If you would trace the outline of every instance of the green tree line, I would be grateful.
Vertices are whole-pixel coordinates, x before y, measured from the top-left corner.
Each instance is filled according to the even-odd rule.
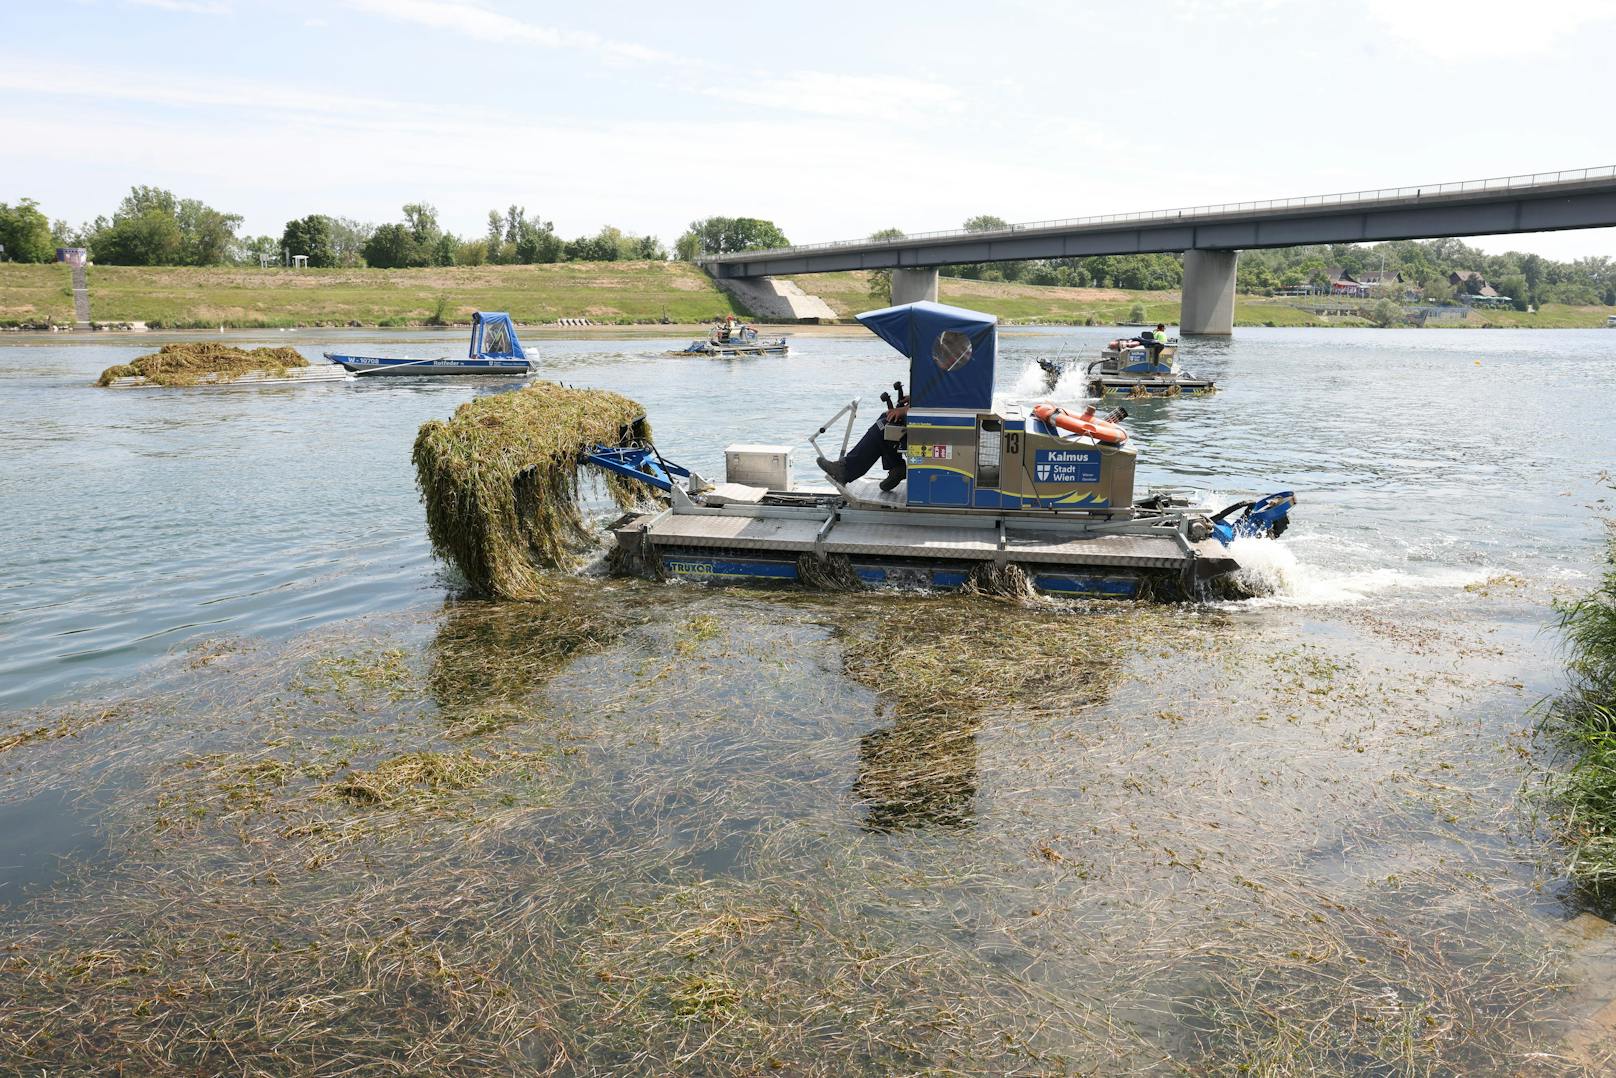
[[[1519,251],[1490,255],[1455,238],[1418,241],[1390,241],[1369,245],[1334,244],[1246,251],[1240,257],[1237,286],[1247,292],[1271,292],[1279,288],[1326,284],[1330,270],[1338,269],[1355,275],[1380,269],[1401,274],[1406,287],[1419,289],[1426,303],[1454,302],[1459,291],[1479,292],[1479,280],[1456,287],[1450,278],[1456,273],[1477,272],[1499,293],[1510,297],[1518,309],[1550,303],[1616,306],[1616,260],[1600,255],[1565,262]]]
[[[14,205],[0,203],[0,245],[10,260],[36,262],[52,261],[56,246],[85,247],[95,262],[120,265],[195,265],[256,264],[264,257],[280,263],[287,255],[304,255],[314,268],[371,266],[376,268],[668,259],[671,253],[656,236],[630,234],[612,226],[568,240],[557,234],[553,223],[517,205],[489,211],[486,233],[462,238],[440,227],[437,208],[423,201],[402,206],[402,220],[378,225],[350,218],[316,213],[287,221],[280,235],[239,236],[243,218],[157,187],[136,186],[110,217],[101,216],[76,228],[61,220],[51,222],[33,199],[23,198]],[[680,259],[788,244],[786,237],[771,221],[745,217],[711,217],[694,221],[675,244]]]
[[[316,213],[287,222],[280,236],[238,236],[243,218],[157,187],[135,186],[112,214],[73,228],[61,220],[50,222],[33,198],[0,205],[0,242],[8,259],[48,262],[57,246],[86,246],[93,260],[104,264],[175,265],[256,264],[263,255],[279,262],[285,253],[306,255],[312,267],[405,267],[665,259],[671,254],[657,237],[630,234],[611,226],[567,241],[550,222],[518,205],[489,211],[485,234],[461,238],[441,228],[436,208],[423,201],[404,205],[401,220],[380,225]],[[1454,302],[1453,274],[1474,271],[1519,307],[1549,303],[1616,306],[1616,261],[1601,255],[1564,262],[1518,251],[1490,256],[1456,239],[1358,244],[1315,245],[1242,252],[1237,285],[1247,293],[1270,293],[1283,288],[1327,285],[1330,271],[1395,270],[1430,303]],[[1143,254],[970,264],[943,267],[944,275],[1040,285],[1167,291],[1182,287],[1182,257],[1171,254]],[[751,217],[713,216],[696,220],[676,239],[671,256],[681,259],[790,245],[786,236],[772,221]],[[1004,218],[982,213],[963,222],[966,231],[990,232],[1009,228]],[[899,238],[904,234],[894,227],[874,234],[871,239]],[[1481,283],[1471,280],[1459,288],[1475,291]]]

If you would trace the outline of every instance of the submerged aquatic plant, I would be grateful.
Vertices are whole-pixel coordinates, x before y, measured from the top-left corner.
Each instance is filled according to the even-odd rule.
[[[284,374],[287,369],[309,366],[308,361],[293,349],[283,347],[246,350],[216,343],[196,342],[164,345],[158,352],[139,357],[126,364],[115,365],[104,370],[96,383],[104,388],[120,378],[142,377],[155,384],[165,386],[189,386],[206,380],[231,381],[251,372],[262,371]]]
[[[1547,794],[1558,807],[1562,834],[1571,846],[1570,873],[1605,899],[1616,897],[1616,536],[1613,532],[1607,551],[1607,566],[1596,589],[1570,603],[1560,605],[1560,625],[1569,647],[1572,684],[1568,691],[1549,705],[1543,724],[1572,760],[1569,768],[1548,780]]]
[[[582,453],[597,444],[620,444],[627,436],[650,437],[640,404],[612,392],[536,382],[520,390],[477,398],[460,406],[449,421],[433,420],[422,426],[414,443],[413,458],[426,511],[429,536],[435,553],[458,567],[475,594],[498,598],[535,600],[548,594],[542,569],[568,565],[594,539],[578,504],[579,462]],[[643,494],[628,482],[614,479],[605,484],[615,503],[627,509],[638,503]]]
[[[1519,900],[1510,861],[1463,845],[1473,830],[1434,823],[1423,802],[1387,796],[1386,771],[1411,776],[1476,739],[1418,692],[1393,716],[1433,724],[1360,754],[1339,744],[1342,725],[1380,729],[1387,713],[1293,692],[1298,721],[1278,736],[1247,705],[1277,681],[1268,652],[1246,653],[1219,616],[1127,603],[1058,606],[965,596],[713,591],[558,576],[540,603],[456,602],[431,615],[374,617],[230,655],[117,707],[26,716],[24,728],[81,732],[17,744],[0,773],[0,803],[53,783],[94,798],[117,856],[15,906],[0,933],[0,1073],[278,1074],[1373,1073],[1576,1073],[1529,1024],[1561,984]],[[1487,792],[1513,763],[1487,747],[1475,756]],[[1153,715],[1163,700],[1183,712],[1170,729]],[[1392,674],[1366,666],[1360,684]]]

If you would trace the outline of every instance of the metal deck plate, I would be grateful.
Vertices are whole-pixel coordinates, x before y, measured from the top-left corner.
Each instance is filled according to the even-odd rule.
[[[782,550],[799,552],[811,549],[823,521],[808,519],[690,514],[669,514],[650,528],[650,537],[655,544],[667,546],[726,547],[755,550]]]

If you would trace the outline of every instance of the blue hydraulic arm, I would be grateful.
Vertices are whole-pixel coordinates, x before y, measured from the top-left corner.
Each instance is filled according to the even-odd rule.
[[[582,462],[596,466],[623,477],[643,482],[669,494],[673,488],[673,476],[690,478],[690,470],[662,458],[652,446],[613,446],[597,445],[583,455]]]
[[[1242,502],[1229,506],[1212,517],[1213,535],[1226,545],[1238,537],[1279,537],[1289,525],[1288,514],[1297,502],[1293,492],[1285,491],[1268,495],[1251,502]],[[1245,511],[1234,521],[1226,519],[1239,510]]]

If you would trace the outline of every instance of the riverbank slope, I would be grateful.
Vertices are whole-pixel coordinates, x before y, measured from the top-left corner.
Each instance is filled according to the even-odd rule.
[[[1140,291],[1104,288],[1074,288],[944,277],[939,282],[939,301],[989,312],[1009,321],[1111,325],[1124,322],[1177,323],[1181,296],[1179,291]],[[1535,314],[1506,310],[1475,310],[1430,324],[1444,328],[1601,328],[1616,309],[1599,306],[1582,307],[1548,304]],[[1321,316],[1282,299],[1241,293],[1236,299],[1236,326],[1313,327],[1372,326],[1368,319],[1347,315]],[[844,319],[884,302],[872,295],[868,270],[790,278],[805,290],[819,295]],[[1135,304],[1143,308],[1143,317],[1136,317]]]
[[[707,322],[727,314],[750,315],[698,268],[689,263],[641,261],[412,269],[261,270],[243,267],[91,267],[88,272],[92,318],[99,323],[139,322],[156,329],[466,324],[475,310],[506,310],[523,325],[541,325],[569,318],[607,325]],[[940,300],[992,313],[1007,321],[1109,325],[1130,321],[1177,323],[1179,292],[1057,287],[943,277],[940,284]],[[72,325],[74,314],[70,272],[64,265],[0,264],[0,327]],[[1546,305],[1540,312],[1476,311],[1440,322],[1445,327],[1593,328],[1603,326],[1611,308]],[[1353,316],[1322,316],[1270,297],[1242,295],[1236,299],[1237,326],[1365,326],[1371,323]],[[791,278],[805,291],[823,298],[841,320],[886,302],[873,294],[868,271]]]
[[[235,267],[145,267],[93,266],[88,271],[92,316],[96,322],[143,322],[151,328],[253,328],[307,326],[396,326],[467,322],[476,310],[504,310],[520,323],[541,324],[564,318],[611,324],[671,322],[698,323],[741,311],[700,269],[688,263],[643,261],[383,270],[371,269],[294,270]],[[65,265],[0,265],[0,325],[69,323],[74,319],[70,282]]]

